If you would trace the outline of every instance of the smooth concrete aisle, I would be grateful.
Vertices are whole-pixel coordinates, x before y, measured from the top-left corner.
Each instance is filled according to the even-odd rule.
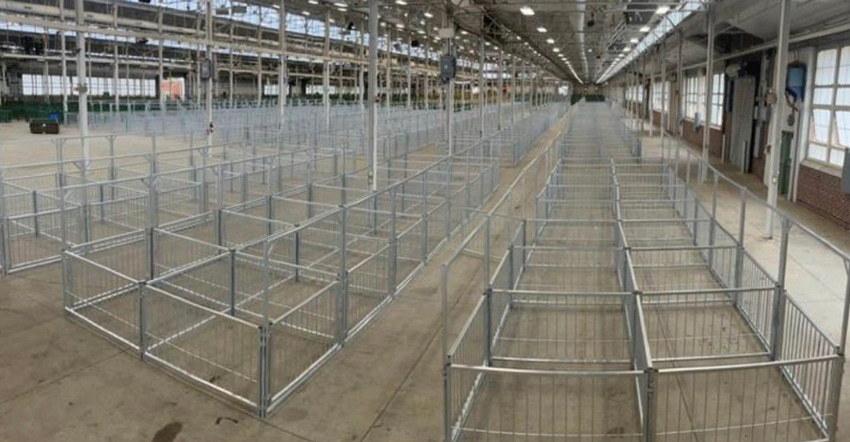
[[[104,338],[67,319],[61,311],[61,273],[58,264],[0,279],[0,441],[316,441],[439,441],[442,433],[441,318],[439,287],[441,262],[456,249],[458,240],[445,246],[387,309],[299,391],[264,422],[138,360],[137,354],[120,350]],[[450,282],[453,325],[455,335],[471,309],[482,286],[480,264],[454,273]],[[492,195],[485,209],[492,207],[527,163],[558,137],[566,119],[546,133],[519,166],[502,170],[499,192]],[[519,206],[533,212],[532,205]],[[528,200],[534,199],[529,187]]]

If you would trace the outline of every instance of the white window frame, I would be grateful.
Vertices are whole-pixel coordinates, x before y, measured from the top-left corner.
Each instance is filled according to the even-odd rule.
[[[723,124],[725,85],[725,73],[717,73],[712,76],[713,81],[712,88],[711,115],[712,116],[711,127],[720,129]]]
[[[825,47],[818,50],[813,77],[813,90],[812,108],[809,115],[810,127],[807,139],[806,156],[807,160],[835,168],[842,168],[847,151],[850,147],[850,135],[843,145],[838,132],[850,133],[850,128],[839,124],[838,113],[850,115],[850,102],[842,105],[837,104],[839,90],[850,94],[850,45]],[[818,83],[818,76],[821,57],[829,51],[835,51],[835,57],[831,81],[827,83]],[[818,131],[815,122],[815,114],[825,112],[828,116],[826,142],[815,137]],[[822,92],[829,99],[828,103],[819,102],[814,99]],[[842,63],[846,64],[847,78],[841,79]],[[814,150],[825,151],[825,156],[821,158],[812,154]]]

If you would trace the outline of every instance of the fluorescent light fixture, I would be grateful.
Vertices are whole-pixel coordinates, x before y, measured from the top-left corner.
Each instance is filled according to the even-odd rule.
[[[663,15],[670,11],[670,7],[666,5],[662,5],[658,7],[656,11],[656,14]]]
[[[636,38],[633,38],[629,41],[634,44],[635,44],[639,42],[640,41]]]
[[[433,18],[433,14],[427,11],[422,14],[427,18]]]
[[[545,41],[550,44],[554,44],[555,43],[554,39],[550,38],[549,38]]]
[[[539,27],[538,26],[537,31],[541,33],[546,33],[547,31],[548,30],[544,27]]]
[[[310,12],[308,11],[303,11],[303,15],[308,16],[310,16]]]
[[[423,35],[425,34],[425,31],[420,29],[420,30],[417,31],[418,34]]]
[[[644,26],[640,28],[640,32],[647,33],[650,31],[650,27],[648,26]]]
[[[465,30],[461,30],[460,32],[462,35],[466,35],[469,33]]]
[[[404,28],[404,24],[400,23],[399,23],[395,25],[397,29],[402,29]]]
[[[559,48],[553,48],[553,52],[557,53],[561,51],[560,50]]]
[[[313,5],[317,5],[320,3],[316,0],[308,0],[308,3]]]
[[[626,53],[631,51],[631,48],[627,46],[623,48],[623,52]]]
[[[593,52],[593,48],[588,48],[587,52],[591,53]]]
[[[531,7],[527,6],[523,6],[520,8],[520,12],[525,16],[533,16],[535,13],[533,9]]]
[[[408,3],[404,0],[395,0],[395,4],[403,6],[406,6]]]

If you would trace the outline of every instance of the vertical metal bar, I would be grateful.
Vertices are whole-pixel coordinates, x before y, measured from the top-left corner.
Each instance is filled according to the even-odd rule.
[[[479,137],[483,139],[484,133],[484,110],[486,103],[486,92],[484,75],[485,63],[485,41],[482,35],[479,39],[479,76],[478,80],[479,96],[479,107],[478,111],[479,127]],[[482,15],[482,21],[484,16]],[[483,29],[483,22],[482,27]]]
[[[138,327],[139,331],[138,342],[138,348],[140,360],[145,360],[149,342],[148,335],[148,311],[147,298],[145,294],[146,281],[143,281],[138,284],[137,289],[138,315]]]
[[[236,305],[237,283],[237,273],[236,268],[237,264],[236,249],[229,249],[230,261],[230,282],[229,286],[230,308],[229,312],[231,316],[236,316]]]
[[[443,418],[444,422],[444,442],[453,442],[453,434],[451,418],[452,411],[451,410],[452,397],[451,393],[451,370],[452,360],[451,356],[446,352],[444,356],[443,371],[443,385],[445,402],[444,407],[444,414]]]
[[[339,273],[341,281],[341,288],[338,300],[338,344],[343,345],[347,337],[348,327],[349,279],[349,275],[347,269],[347,230],[348,208],[343,206],[339,210],[340,220],[340,242],[339,246],[340,254],[340,269]]]
[[[257,407],[258,417],[265,418],[268,411],[269,399],[269,389],[271,349],[270,341],[271,335],[270,331],[272,326],[267,320],[257,329],[259,338],[258,347],[259,360],[258,367],[258,390]]]
[[[157,260],[157,252],[156,233],[154,228],[148,227],[145,232],[146,246],[146,274],[148,280],[154,280],[157,276],[156,266]]]
[[[33,212],[33,222],[34,236],[38,237],[40,233],[39,223],[39,219],[38,200],[37,191],[33,190],[31,193]]]
[[[848,328],[848,318],[850,318],[850,261],[844,260],[846,282],[845,287],[845,293],[842,320],[842,325],[840,339],[839,343],[840,343],[839,353],[843,355],[845,354],[846,345]]]
[[[397,214],[396,209],[396,187],[391,188],[389,193],[390,197],[391,214],[390,227],[390,234],[389,238],[390,242],[390,253],[388,281],[388,292],[391,296],[395,295],[397,287],[398,250],[397,226],[397,222],[396,218]]]
[[[779,260],[778,264],[774,310],[774,314],[772,324],[773,334],[772,332],[771,353],[774,360],[780,360],[784,337],[786,303],[785,278],[787,262],[790,233],[792,226],[790,219],[784,217],[781,218],[782,228]]]
[[[644,371],[644,376],[646,376],[646,399],[645,397],[646,408],[644,417],[645,421],[643,426],[644,428],[644,442],[654,442],[656,433],[657,413],[656,386],[658,374],[657,370],[653,368],[649,368]]]
[[[831,382],[829,396],[831,403],[825,413],[829,416],[827,425],[829,441],[832,442],[837,441],[838,423],[841,392],[841,387],[843,380],[844,367],[846,359],[843,351],[839,351],[840,359],[830,361],[832,365]]]
[[[717,204],[718,182],[719,179],[717,173],[714,172],[712,198],[712,210],[709,221],[708,244],[711,248],[707,251],[709,257],[708,261],[710,266],[713,266],[713,259],[714,251],[713,246],[715,246],[717,222],[716,218],[717,214]]]

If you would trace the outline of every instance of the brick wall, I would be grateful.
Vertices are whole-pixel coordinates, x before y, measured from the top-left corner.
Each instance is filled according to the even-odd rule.
[[[693,122],[684,119],[683,126],[683,134],[682,138],[689,143],[695,146],[701,147],[702,145],[704,135],[702,130],[695,132]],[[722,153],[722,138],[723,134],[719,129],[711,128],[711,134],[709,148],[710,155],[719,157]]]
[[[804,165],[800,166],[798,182],[797,199],[798,203],[814,211],[846,228],[850,228],[850,196],[841,192],[840,187],[840,178],[829,173]]]
[[[702,146],[703,138],[703,131],[698,132],[694,131],[693,124],[691,121],[685,120],[683,128],[683,139],[688,143],[698,148]],[[721,129],[711,128],[710,149],[710,154],[714,156],[718,156],[722,155],[723,135]],[[660,127],[660,112],[656,111],[653,111],[653,122],[655,127]],[[648,118],[644,120],[648,121]]]

